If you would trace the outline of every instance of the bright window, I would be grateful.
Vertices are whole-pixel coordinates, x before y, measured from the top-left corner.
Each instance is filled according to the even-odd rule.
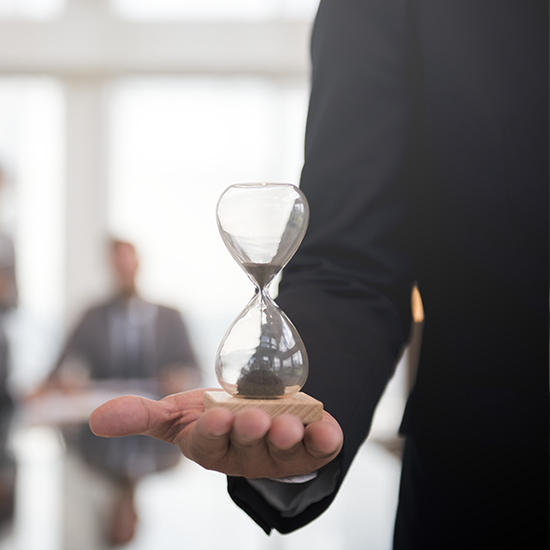
[[[0,0],[0,18],[17,18],[40,19],[49,19],[55,17],[60,14],[64,7],[65,0]]]
[[[173,18],[200,19],[250,19],[273,18],[311,18],[318,4],[318,0],[176,0],[110,0],[117,13],[125,17],[136,19],[162,19]]]
[[[64,117],[62,88],[53,78],[27,78],[5,77],[0,79],[0,166],[5,174],[5,181],[0,193],[0,224],[2,231],[13,239],[15,245],[19,307],[7,320],[6,328],[12,337],[11,351],[14,367],[13,374],[15,387],[31,386],[42,378],[53,360],[59,336],[59,326],[65,307],[64,284],[64,248],[63,121]]]

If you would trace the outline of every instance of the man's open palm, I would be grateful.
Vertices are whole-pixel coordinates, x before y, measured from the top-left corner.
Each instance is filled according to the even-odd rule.
[[[338,423],[326,411],[322,421],[313,423],[305,427],[295,416],[285,415],[272,419],[262,410],[254,408],[234,414],[226,409],[218,408],[203,412],[203,388],[169,396],[159,401],[133,396],[123,396],[107,402],[94,411],[90,418],[90,428],[97,436],[110,437],[143,434],[177,445],[185,456],[207,469],[218,471],[233,476],[241,476],[249,478],[277,478],[308,473],[318,469],[336,457],[342,445],[343,435]]]

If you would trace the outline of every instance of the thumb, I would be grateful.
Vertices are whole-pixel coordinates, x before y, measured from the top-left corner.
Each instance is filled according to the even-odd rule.
[[[155,435],[151,432],[165,423],[168,413],[164,403],[136,396],[122,396],[111,400],[98,407],[91,415],[89,419],[89,425],[92,432],[96,435],[104,437],[117,437],[138,434],[146,434]]]

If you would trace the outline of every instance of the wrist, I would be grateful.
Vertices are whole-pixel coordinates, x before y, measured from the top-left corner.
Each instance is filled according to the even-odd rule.
[[[273,481],[290,484],[298,484],[305,483],[314,479],[317,477],[317,471],[313,471],[313,472],[301,475],[291,476],[280,478],[267,478]]]

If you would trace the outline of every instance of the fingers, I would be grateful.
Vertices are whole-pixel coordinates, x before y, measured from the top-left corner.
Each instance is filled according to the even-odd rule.
[[[268,437],[268,444],[271,456],[276,460],[282,462],[288,462],[296,460],[303,460],[307,461],[313,459],[325,460],[334,458],[341,448],[343,437],[339,425],[330,417],[305,427],[297,418],[289,415],[281,415],[273,420],[273,424]]]
[[[271,427],[271,419],[265,411],[258,409],[250,409],[241,412],[236,415],[231,438],[232,444],[238,447],[249,448],[259,445]]]
[[[238,462],[250,464],[258,464],[265,463],[266,457],[266,436],[271,426],[271,420],[269,416],[265,411],[258,409],[251,409],[240,412],[236,416],[230,438],[231,449],[235,459]]]
[[[343,443],[343,435],[341,427],[332,419],[314,423],[306,427],[304,438],[304,445],[308,453],[315,458],[324,458],[333,457],[337,455],[341,448]]]
[[[265,437],[271,425],[271,420],[265,412],[258,409],[250,409],[234,415],[227,409],[215,408],[203,414],[197,421],[191,434],[189,447],[186,454],[195,461],[207,468],[222,471],[226,473],[236,472],[247,464],[252,463],[262,464],[265,460]]]
[[[229,434],[233,427],[234,416],[229,410],[221,408],[215,408],[205,413],[197,420],[189,438],[188,442],[184,441],[180,442],[180,447],[186,456],[207,468],[213,468],[213,465],[221,461],[227,453],[229,445]]]
[[[304,435],[304,425],[294,416],[284,414],[273,419],[271,430],[269,430],[268,444],[271,456],[277,460],[289,460],[299,451]]]

